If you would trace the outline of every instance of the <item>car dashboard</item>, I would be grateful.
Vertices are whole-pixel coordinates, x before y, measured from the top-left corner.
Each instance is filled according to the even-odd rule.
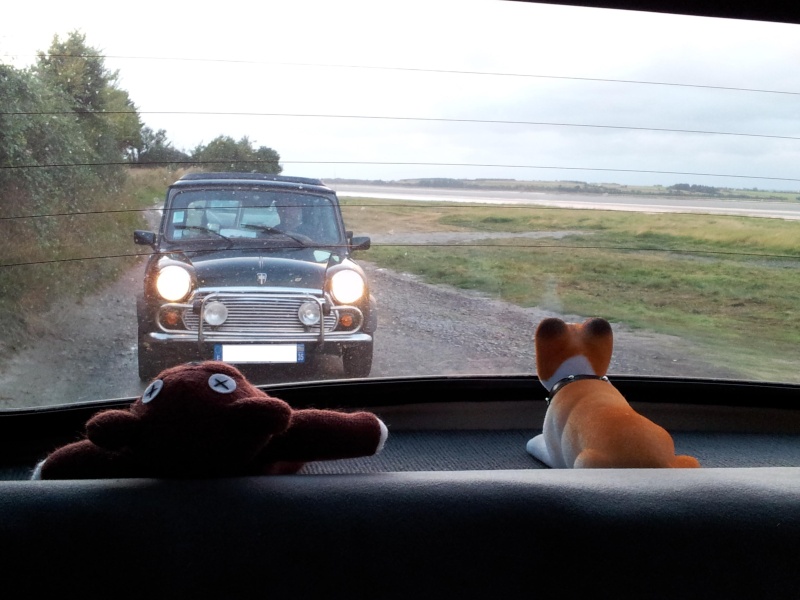
[[[246,597],[265,594],[302,597],[525,596],[553,586],[570,595],[602,591],[613,597],[792,597],[800,580],[800,413],[797,409],[799,386],[728,381],[611,377],[637,410],[670,430],[679,450],[699,457],[703,469],[548,469],[525,452],[526,439],[541,431],[546,392],[534,376],[349,380],[262,387],[297,408],[369,409],[381,417],[391,432],[384,451],[374,457],[310,463],[297,475],[198,480],[121,479],[73,481],[26,481],[35,462],[56,446],[79,438],[87,418],[101,408],[126,406],[132,399],[6,412],[0,416],[0,443],[4,481],[0,482],[0,528],[8,577],[33,589],[56,592],[68,585],[91,595],[116,587],[115,596]]]

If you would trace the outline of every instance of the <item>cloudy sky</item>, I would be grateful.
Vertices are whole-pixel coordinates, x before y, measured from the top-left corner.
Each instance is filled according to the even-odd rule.
[[[0,60],[23,68],[58,35],[80,29],[91,46],[100,49],[152,129],[165,129],[176,147],[188,150],[219,135],[242,136],[280,152],[285,173],[329,178],[490,177],[672,185],[681,182],[766,189],[800,189],[800,26],[480,0],[310,1],[217,2],[213,4],[140,0],[111,8],[107,2],[9,0],[0,23]]]

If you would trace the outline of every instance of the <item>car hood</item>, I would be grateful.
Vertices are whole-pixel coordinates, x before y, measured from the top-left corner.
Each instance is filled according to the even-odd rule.
[[[331,262],[339,262],[329,251],[310,248],[297,249],[241,251],[217,251],[191,255],[191,263],[194,267],[198,287],[205,288],[244,286],[249,287],[276,287],[322,289],[325,279],[326,270]]]

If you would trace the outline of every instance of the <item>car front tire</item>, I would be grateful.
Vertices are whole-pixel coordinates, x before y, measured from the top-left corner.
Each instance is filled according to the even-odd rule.
[[[149,381],[155,378],[162,370],[168,366],[164,360],[157,351],[140,341],[138,345],[138,367],[139,377],[141,381]]]
[[[372,367],[373,355],[373,342],[367,344],[363,344],[343,348],[342,353],[342,360],[345,376],[349,378],[364,378],[369,376]]]

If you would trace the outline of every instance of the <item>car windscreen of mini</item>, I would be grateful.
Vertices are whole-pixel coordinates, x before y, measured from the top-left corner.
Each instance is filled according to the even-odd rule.
[[[308,194],[254,190],[208,189],[181,191],[174,196],[167,210],[166,237],[170,242],[189,241],[211,241],[234,238],[242,239],[279,241],[289,236],[302,236],[307,243],[328,246],[338,244],[342,238],[332,202],[327,198]]]

